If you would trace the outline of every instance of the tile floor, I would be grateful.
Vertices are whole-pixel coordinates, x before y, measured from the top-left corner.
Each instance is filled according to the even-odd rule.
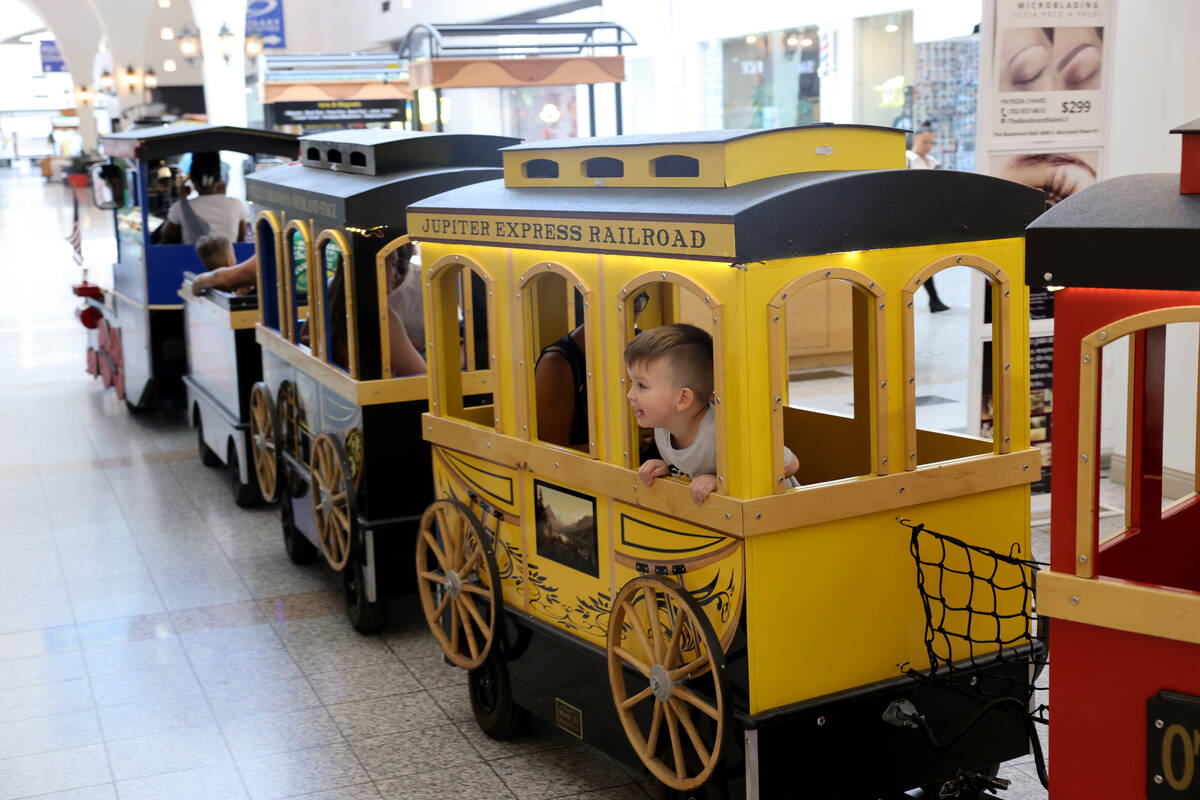
[[[382,636],[361,638],[346,623],[337,587],[321,568],[297,568],[283,555],[276,509],[242,510],[233,505],[225,474],[201,467],[186,421],[166,414],[133,415],[84,373],[84,338],[68,288],[79,276],[63,238],[71,226],[70,193],[27,169],[0,170],[0,236],[7,301],[0,309],[0,546],[6,557],[0,563],[0,800],[35,797],[58,800],[221,800],[305,797],[314,800],[482,798],[629,800],[650,796],[643,776],[541,724],[520,740],[499,744],[482,735],[473,722],[461,671],[444,665],[416,607],[401,603]],[[110,218],[83,199],[84,252],[94,281],[107,285],[114,252]],[[1045,797],[1028,758],[1005,766],[1002,775],[1014,781],[1009,798]],[[1038,555],[1045,556],[1047,534],[1037,531]]]

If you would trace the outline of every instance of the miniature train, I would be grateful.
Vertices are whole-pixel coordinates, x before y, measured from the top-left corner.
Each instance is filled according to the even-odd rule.
[[[393,377],[393,343],[406,333],[389,329],[388,262],[409,244],[404,216],[396,211],[425,196],[499,176],[498,148],[517,141],[503,137],[359,130],[301,137],[301,163],[260,172],[247,178],[249,197],[260,210],[254,224],[258,271],[259,320],[253,333],[261,349],[261,380],[250,390],[248,430],[257,482],[265,500],[280,499],[285,546],[293,561],[306,564],[320,555],[344,580],[348,616],[359,632],[375,631],[384,623],[387,597],[411,589],[410,564],[418,519],[432,496],[431,476],[418,455],[426,450],[419,436],[419,417],[426,407],[426,379],[423,372]],[[468,378],[480,390],[489,386],[493,374],[484,364]]]
[[[224,126],[182,123],[138,129],[104,136],[101,143],[109,162],[93,168],[92,179],[96,206],[113,210],[118,259],[113,266],[113,286],[107,289],[85,282],[74,289],[85,301],[84,325],[89,328],[87,358],[89,374],[96,376],[135,412],[156,403],[175,402],[188,367],[183,302],[178,294],[185,272],[202,269],[192,244],[161,244],[158,238],[172,204],[180,195],[178,160],[188,153],[225,151],[293,159],[297,151],[296,138],[290,134]],[[252,254],[252,244],[236,241],[233,248],[239,260]],[[227,455],[223,442],[218,456]]]
[[[924,785],[938,793],[965,770],[980,773],[1029,751],[1028,729],[1020,714],[973,715],[988,702],[976,684],[1009,681],[1002,697],[1023,709],[1029,694],[1029,664],[1043,662],[1046,650],[1029,625],[1029,595],[1017,596],[1014,609],[990,608],[991,642],[947,641],[947,660],[958,665],[953,687],[919,681],[899,665],[918,665],[927,657],[926,609],[914,589],[910,536],[894,522],[899,515],[953,530],[971,522],[964,546],[1029,553],[1029,485],[1038,475],[1039,453],[1029,446],[1024,228],[1044,207],[1039,191],[964,172],[904,172],[904,132],[863,126],[816,125],[798,128],[529,143],[504,149],[504,178],[420,200],[408,208],[408,227],[423,248],[431,407],[420,423],[432,450],[437,500],[424,512],[415,571],[430,627],[449,660],[469,670],[472,705],[485,732],[509,736],[530,712],[651,772],[669,793],[732,791],[752,798],[781,796],[802,786],[810,796],[871,798]],[[641,438],[629,402],[624,348],[639,332],[682,320],[712,333],[718,490],[698,507],[683,480],[639,481]],[[966,265],[988,279],[996,320],[992,354],[995,420],[992,441],[915,426],[912,296],[941,269]],[[788,303],[808,286],[847,286],[853,330],[853,415],[798,408],[788,401]],[[582,324],[589,435],[572,448],[539,437],[539,405],[534,371],[540,351]],[[468,402],[460,351],[461,284],[469,275],[487,284],[487,358],[497,379],[485,403]],[[940,733],[972,726],[956,746],[939,748],[918,730],[909,706]],[[800,489],[785,484],[784,446],[801,455]],[[1002,649],[1024,655],[1015,680],[1006,660],[979,658]],[[798,780],[795,752],[816,766]],[[943,577],[969,591],[973,578]]]

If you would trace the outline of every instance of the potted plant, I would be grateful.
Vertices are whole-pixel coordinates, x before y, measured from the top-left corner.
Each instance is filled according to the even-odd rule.
[[[86,188],[89,184],[89,166],[93,158],[84,153],[72,157],[71,165],[67,173],[67,177],[68,185],[73,188]]]

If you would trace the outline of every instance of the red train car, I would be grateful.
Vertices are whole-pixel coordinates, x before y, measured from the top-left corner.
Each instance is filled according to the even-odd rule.
[[[1054,463],[1052,481],[1051,566],[1037,577],[1038,613],[1052,617],[1054,678],[1051,682],[1050,795],[1055,800],[1079,798],[1200,798],[1200,488],[1200,446],[1191,447],[1198,463],[1181,498],[1164,505],[1164,442],[1177,451],[1191,424],[1164,413],[1172,398],[1166,387],[1179,380],[1178,349],[1167,358],[1167,326],[1200,322],[1200,122],[1174,130],[1185,137],[1183,174],[1144,174],[1111,179],[1064,200],[1028,227],[1026,273],[1032,287],[1061,286],[1055,295],[1054,396]],[[1124,521],[1101,536],[1101,419],[1119,417],[1124,402]],[[1126,375],[1126,392],[1108,392],[1109,414],[1101,414],[1106,355],[1110,372]],[[1175,339],[1196,365],[1195,325]],[[1119,464],[1114,464],[1113,484],[1121,483]]]

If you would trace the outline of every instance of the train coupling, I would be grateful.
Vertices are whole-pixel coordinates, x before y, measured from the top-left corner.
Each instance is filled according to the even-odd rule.
[[[958,776],[942,784],[938,797],[943,800],[949,800],[953,798],[975,798],[991,796],[984,793],[990,790],[1003,790],[1009,788],[1011,780],[965,770],[960,772]]]

